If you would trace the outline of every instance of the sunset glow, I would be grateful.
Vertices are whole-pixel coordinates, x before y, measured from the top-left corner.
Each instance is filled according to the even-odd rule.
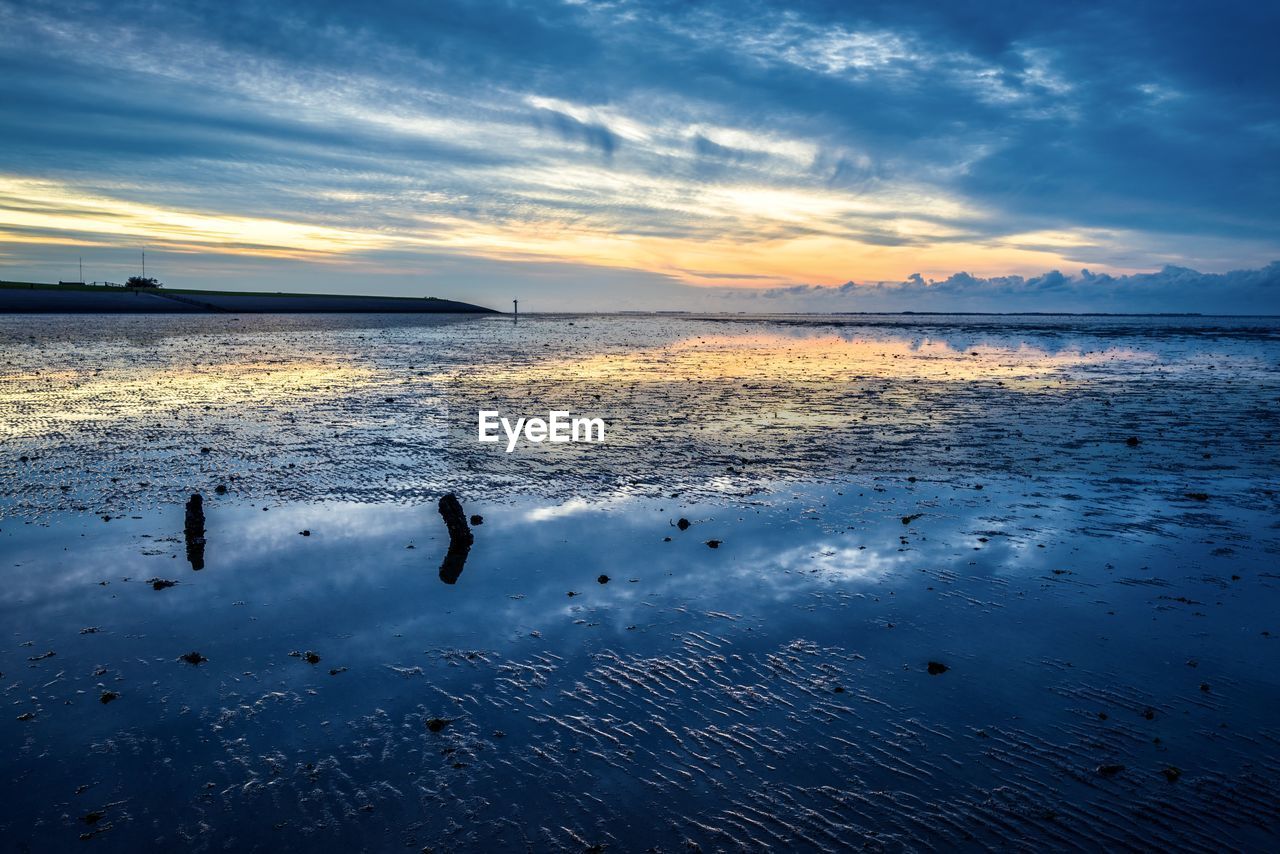
[[[23,281],[68,279],[83,259],[88,280],[123,280],[147,249],[155,270],[173,286],[241,288],[246,270],[282,289],[449,296],[505,302],[514,291],[541,308],[779,307],[834,310],[979,304],[1022,309],[1103,306],[1214,303],[1213,289],[1250,306],[1260,298],[1239,276],[1222,280],[1172,275],[1128,289],[1126,276],[1173,267],[1214,274],[1265,268],[1280,255],[1275,207],[1266,192],[1276,169],[1275,107],[1259,51],[1233,50],[1232,89],[1206,71],[1196,26],[1167,34],[1158,51],[1133,37],[1147,22],[1117,13],[1102,32],[1087,15],[1046,26],[1035,16],[1012,15],[995,41],[968,31],[963,19],[898,10],[852,15],[845,9],[708,6],[677,12],[634,4],[574,3],[515,4],[487,14],[466,5],[356,17],[341,7],[300,11],[289,37],[269,45],[243,33],[276,26],[256,11],[82,9],[0,4],[9,94],[0,140],[0,279]],[[1201,127],[1223,127],[1206,146]],[[28,69],[57,67],[57,80]]]

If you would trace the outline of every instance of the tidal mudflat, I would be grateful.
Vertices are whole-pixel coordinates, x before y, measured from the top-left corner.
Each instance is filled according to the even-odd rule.
[[[0,318],[0,587],[4,848],[39,851],[89,844],[108,849],[559,850],[1275,849],[1280,833],[1280,322],[1264,318],[568,316],[477,318],[214,317]],[[608,442],[504,448],[475,441],[478,410],[522,415],[562,409],[607,420]],[[446,492],[461,499],[473,540],[458,562],[437,504]],[[201,494],[198,534],[186,506]]]

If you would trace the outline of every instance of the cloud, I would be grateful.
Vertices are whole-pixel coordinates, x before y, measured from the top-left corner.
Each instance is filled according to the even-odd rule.
[[[1031,278],[1017,275],[982,277],[960,272],[939,280],[913,274],[901,282],[846,283],[839,286],[800,285],[755,291],[725,290],[719,296],[728,302],[785,305],[791,310],[812,311],[1044,312],[1280,314],[1280,260],[1257,269],[1236,270],[1221,274],[1203,273],[1189,268],[1169,266],[1155,272],[1116,276],[1083,269],[1074,277],[1055,270]]]
[[[557,132],[563,139],[571,141],[580,141],[599,151],[604,158],[611,158],[619,144],[619,139],[610,129],[602,124],[584,122],[562,112],[544,108],[536,111],[533,115],[534,122],[539,128],[549,127]]]
[[[161,241],[154,216],[123,215],[144,208],[204,222],[201,265],[216,258],[221,224],[236,223],[227,251],[277,253],[305,235],[342,235],[305,248],[319,262],[382,265],[352,247],[421,248],[420,263],[399,254],[406,273],[446,253],[484,260],[642,271],[634,286],[676,280],[704,285],[901,279],[914,270],[941,280],[958,268],[983,276],[1085,266],[1117,276],[1167,265],[1217,271],[1264,264],[1280,255],[1280,66],[1269,40],[1280,25],[1280,6],[1235,2],[1204,9],[1155,3],[1019,4],[996,11],[980,0],[832,2],[615,0],[609,3],[465,2],[347,4],[327,1],[0,2],[0,179],[60,186],[61,197],[110,200],[124,212],[32,224],[20,201],[7,200],[5,278],[37,278],[72,245]],[[1078,297],[1089,289],[1045,280],[1024,292]],[[937,300],[980,291],[973,283],[922,292]],[[242,232],[254,223],[279,223],[269,241]],[[1167,277],[1151,287],[1183,287]]]

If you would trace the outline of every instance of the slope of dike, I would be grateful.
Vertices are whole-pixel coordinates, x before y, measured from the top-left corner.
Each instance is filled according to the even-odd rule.
[[[492,309],[457,301],[434,298],[416,298],[346,295],[233,292],[164,289],[152,291],[100,286],[0,282],[0,313],[497,313]]]

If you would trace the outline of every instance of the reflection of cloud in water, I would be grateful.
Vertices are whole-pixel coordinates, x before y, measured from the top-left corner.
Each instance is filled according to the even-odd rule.
[[[819,574],[825,581],[871,581],[880,579],[909,561],[918,560],[918,555],[907,555],[847,546],[820,540],[813,543],[781,551],[772,556],[769,560],[782,568],[793,572]]]
[[[1215,465],[1259,469],[1271,465],[1263,423],[1276,395],[1274,341],[1264,335],[1225,328],[1236,321],[1128,318],[1120,325],[1091,319],[857,318],[535,317],[515,328],[506,320],[419,326],[345,318],[177,318],[143,324],[125,319],[24,319],[22,332],[0,320],[0,336],[8,348],[0,379],[9,416],[1,426],[22,464],[0,468],[0,518],[77,508],[118,515],[228,482],[233,496],[255,501],[422,503],[459,488],[465,501],[537,497],[547,504],[607,494],[700,497],[751,494],[777,480],[825,480],[840,470],[972,479],[1010,473],[1092,478],[1099,469],[1136,479],[1197,479],[1198,450],[1212,454]],[[475,441],[475,412],[482,408],[531,417],[553,407],[605,418],[610,427],[606,443],[522,446],[513,454]],[[1125,436],[1144,431],[1152,412],[1195,412],[1195,419],[1164,420],[1165,438],[1134,451],[1122,445]]]
[[[1134,776],[1160,774],[1133,729],[1156,709],[1152,731],[1175,745],[1180,765],[1237,780],[1242,756],[1255,761],[1273,691],[1248,679],[1267,658],[1273,509],[1235,502],[1230,519],[1185,521],[1176,561],[1164,544],[1074,536],[1085,512],[1096,532],[1128,524],[1150,495],[1087,504],[1028,494],[1021,479],[990,480],[982,491],[933,483],[793,487],[775,482],[767,499],[733,505],[636,499],[594,508],[577,502],[467,505],[484,515],[466,571],[452,587],[436,576],[447,537],[432,507],[342,504],[272,506],[269,511],[216,499],[206,502],[206,525],[217,544],[203,573],[184,572],[178,586],[157,593],[139,580],[182,564],[182,510],[104,524],[98,518],[61,519],[55,527],[3,526],[0,543],[16,568],[0,613],[13,635],[35,645],[0,650],[16,709],[33,709],[36,720],[5,728],[6,747],[21,755],[38,749],[54,792],[18,792],[3,807],[12,816],[23,796],[50,817],[51,834],[76,772],[168,816],[158,807],[173,792],[173,821],[206,821],[213,832],[276,839],[269,827],[311,807],[350,817],[366,802],[378,806],[358,824],[366,834],[374,821],[396,822],[422,786],[479,792],[537,826],[555,803],[531,802],[546,791],[577,793],[585,779],[592,799],[566,812],[576,827],[636,823],[607,813],[643,784],[646,808],[682,830],[761,806],[771,816],[809,797],[849,791],[889,817],[893,802],[956,799],[971,792],[972,773],[1018,787],[1020,802],[1062,808],[1048,793],[1079,783],[1101,761],[1126,763]],[[446,828],[467,826],[467,805],[452,795],[436,800],[416,842],[458,842]],[[1217,789],[1177,792],[1179,810],[1235,808]],[[129,788],[160,757],[169,783],[146,791]],[[133,575],[134,584],[97,585],[84,564]],[[156,822],[121,822],[114,839],[155,836]],[[1128,790],[1107,791],[1104,815],[1137,804]],[[1211,532],[1241,551],[1236,558],[1213,557]],[[109,685],[121,698],[106,715],[92,698]],[[1248,804],[1274,803],[1270,780],[1249,791]],[[964,819],[979,815],[989,795],[952,807]],[[1257,702],[1231,702],[1241,683],[1265,693]],[[194,668],[176,657],[196,649],[209,660]],[[164,533],[166,554],[139,554]],[[668,523],[676,511],[694,521],[686,532]],[[1185,653],[1205,662],[1195,674],[1179,662]],[[782,792],[785,802],[758,802],[758,791]],[[947,662],[950,671],[934,678],[924,664]],[[317,665],[289,655],[303,649],[321,656]],[[435,733],[423,721],[438,716],[451,724]],[[1001,808],[992,815],[1004,833],[1011,814]],[[992,526],[1003,530],[990,544],[976,538]],[[1211,694],[1196,690],[1200,678],[1213,681]]]
[[[560,504],[549,506],[540,506],[531,508],[524,513],[524,518],[530,522],[538,522],[567,517],[598,509],[602,506],[602,502],[598,501],[589,502],[580,498],[574,498]]]
[[[957,382],[994,379],[1030,389],[1045,388],[1045,381],[1066,369],[1115,365],[1118,372],[1127,363],[1154,361],[1154,354],[1127,347],[1111,347],[1086,353],[1075,348],[1052,352],[1023,343],[1011,348],[982,343],[961,351],[947,340],[905,337],[850,338],[831,334],[785,335],[771,332],[736,335],[711,335],[682,339],[666,346],[592,356],[542,360],[530,365],[488,368],[483,374],[462,370],[455,378],[459,381],[562,384],[584,382],[605,387],[629,383],[668,383],[678,379],[744,380],[757,377],[770,382],[813,381],[817,376],[835,379],[922,379]]]
[[[524,512],[523,517],[527,522],[542,522],[571,517],[587,513],[599,512],[625,508],[629,502],[634,501],[637,497],[632,490],[605,490],[589,501],[578,497],[556,504],[534,506]]]

